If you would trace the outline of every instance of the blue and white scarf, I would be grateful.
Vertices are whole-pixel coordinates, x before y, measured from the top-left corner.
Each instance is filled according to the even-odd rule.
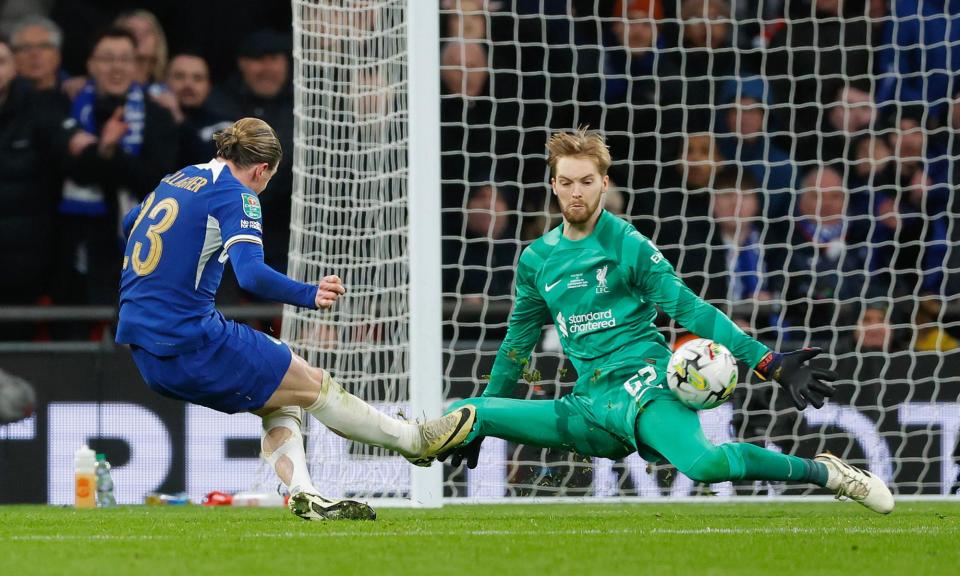
[[[137,83],[132,83],[127,93],[123,111],[123,118],[129,128],[120,141],[120,147],[127,155],[138,156],[142,148],[145,119],[145,96],[143,88]],[[59,209],[61,213],[95,216],[107,214],[103,191],[96,185],[80,185],[67,178],[64,183],[63,196]],[[91,79],[78,94],[72,104],[71,115],[84,130],[92,134],[97,134],[97,130],[95,114],[96,96],[95,84]]]
[[[812,243],[814,247],[831,260],[838,260],[845,250],[845,243],[844,238],[845,228],[843,219],[838,219],[834,224],[827,224],[807,218],[801,217],[797,222],[797,226],[805,239]]]
[[[740,300],[754,298],[761,287],[761,276],[764,270],[760,248],[760,236],[758,231],[751,227],[749,234],[736,246],[732,272],[733,279],[731,283],[731,300]]]

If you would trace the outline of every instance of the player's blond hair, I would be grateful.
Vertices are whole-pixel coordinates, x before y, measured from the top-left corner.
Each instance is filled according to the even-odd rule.
[[[276,132],[270,125],[258,118],[247,117],[237,121],[229,127],[215,133],[213,137],[217,150],[218,157],[234,162],[240,168],[262,163],[267,163],[271,169],[275,168],[279,163],[282,157],[282,148]]]
[[[579,157],[593,160],[601,176],[605,176],[612,162],[610,152],[601,135],[597,132],[588,131],[588,127],[582,127],[574,131],[563,131],[553,134],[547,143],[548,157],[547,161],[551,172],[551,176],[555,175],[557,162],[563,157]]]

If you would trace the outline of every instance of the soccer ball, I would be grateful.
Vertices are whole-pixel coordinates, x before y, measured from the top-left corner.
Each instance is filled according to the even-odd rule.
[[[36,399],[35,389],[24,379],[0,370],[0,425],[13,423],[33,415]]]
[[[698,338],[685,343],[676,350],[672,356],[667,371],[667,384],[682,403],[696,410],[712,409],[726,402],[732,395],[737,383],[738,373],[736,360],[727,348],[722,345],[707,339]]]

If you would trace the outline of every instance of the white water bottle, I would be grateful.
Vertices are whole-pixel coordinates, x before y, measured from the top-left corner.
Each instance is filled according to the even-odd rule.
[[[262,507],[285,506],[285,501],[284,497],[274,492],[241,492],[234,495],[232,501],[232,506],[255,507]]]
[[[86,445],[82,445],[75,453],[75,507],[80,508],[94,508],[96,504],[96,453]]]

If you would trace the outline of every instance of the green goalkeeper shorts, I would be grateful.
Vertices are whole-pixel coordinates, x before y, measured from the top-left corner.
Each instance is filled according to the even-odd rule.
[[[635,423],[642,408],[657,398],[674,396],[665,386],[666,368],[670,352],[660,346],[650,357],[632,357],[612,361],[587,363],[580,366],[579,377],[572,393],[557,400],[525,400],[491,397],[471,398],[452,404],[450,411],[468,403],[477,407],[477,421],[466,443],[483,436],[494,436],[518,443],[566,450],[589,456],[619,459],[637,451],[643,456],[659,460],[658,455],[638,446],[635,436]]]
[[[638,450],[634,428],[638,415],[647,404],[660,397],[675,398],[666,383],[666,371],[670,356],[669,352],[657,350],[647,358],[633,357],[611,361],[592,363],[584,366],[571,394],[560,399],[569,402],[591,422],[616,438],[630,450],[621,457]]]

